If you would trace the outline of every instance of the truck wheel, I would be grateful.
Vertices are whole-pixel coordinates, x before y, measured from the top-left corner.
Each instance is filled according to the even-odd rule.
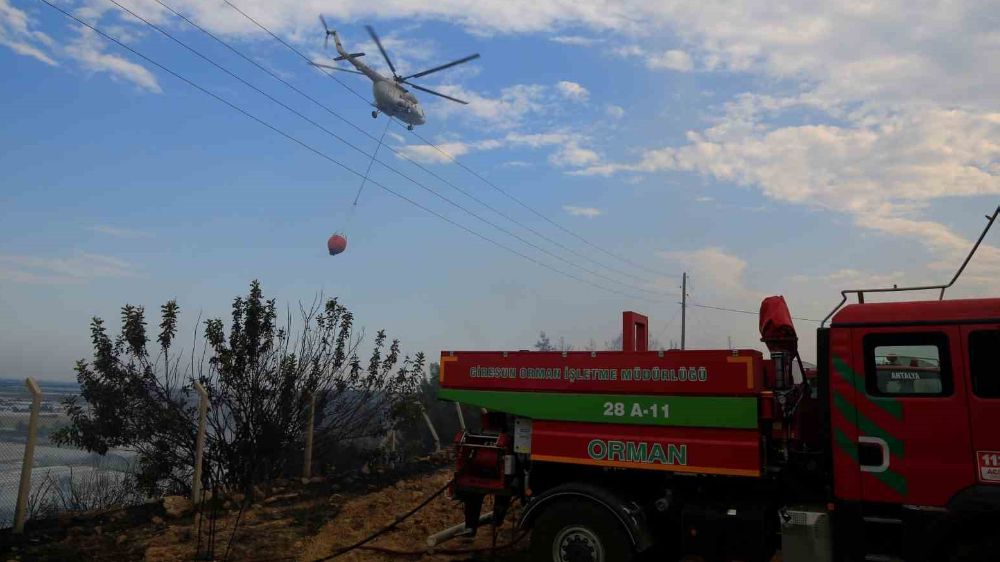
[[[574,501],[564,501],[551,506],[540,514],[533,527],[530,548],[531,562],[630,562],[634,555],[630,540],[615,517],[605,509],[588,502]]]

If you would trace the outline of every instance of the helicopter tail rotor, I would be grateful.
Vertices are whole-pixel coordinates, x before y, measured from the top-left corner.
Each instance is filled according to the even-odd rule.
[[[327,49],[330,36],[333,35],[333,31],[329,27],[324,17],[320,13],[319,18],[324,28],[325,32],[324,45],[324,49]]]

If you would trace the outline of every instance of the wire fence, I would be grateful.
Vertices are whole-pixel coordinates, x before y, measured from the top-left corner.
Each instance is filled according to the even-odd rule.
[[[54,432],[70,423],[61,404],[66,397],[76,395],[78,390],[75,384],[43,382],[38,390],[40,398],[35,415],[33,445],[31,438],[33,395],[24,381],[0,379],[0,529],[14,528],[17,533],[17,509],[20,493],[24,514],[21,521],[56,517],[64,513],[80,513],[139,504],[149,499],[144,496],[133,477],[138,455],[131,450],[112,450],[103,455],[53,444],[49,439]],[[442,444],[435,425],[444,430],[448,440],[459,427],[453,404],[445,405],[434,400],[434,387],[425,385],[416,401],[423,422],[391,429],[384,437],[347,440],[338,444],[386,456],[377,461],[393,463],[403,458],[441,450]],[[313,458],[312,436],[313,430],[310,424],[302,437],[306,448],[302,465],[294,468],[307,479],[321,459]],[[192,498],[197,504],[200,479],[197,460]],[[26,449],[31,449],[29,469],[22,488],[22,476],[26,458]],[[322,458],[331,455],[319,444],[316,451]],[[346,456],[358,456],[362,463],[375,461],[354,452]],[[346,460],[344,452],[336,452],[340,461]],[[203,425],[198,433],[205,434]]]
[[[82,512],[141,502],[144,498],[135,490],[130,477],[135,458],[133,451],[113,450],[101,455],[67,447],[56,447],[50,440],[50,434],[69,423],[61,405],[63,399],[78,392],[74,383],[41,383],[42,397],[36,421],[36,436],[30,469],[25,504],[26,519],[52,517],[64,512]],[[13,527],[29,431],[32,405],[32,396],[23,380],[0,380],[0,529]]]

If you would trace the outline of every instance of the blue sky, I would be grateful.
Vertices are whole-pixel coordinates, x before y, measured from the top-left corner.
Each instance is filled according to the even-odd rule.
[[[625,308],[647,313],[661,342],[679,339],[676,299],[682,270],[690,272],[692,302],[754,311],[763,295],[784,294],[796,316],[822,319],[845,287],[936,281],[949,277],[1000,198],[1000,132],[997,16],[987,2],[909,3],[807,2],[791,13],[769,3],[733,2],[490,2],[232,1],[317,61],[324,56],[318,12],[341,30],[346,44],[379,61],[362,25],[374,24],[401,71],[410,73],[477,51],[483,58],[417,82],[473,102],[465,107],[418,93],[429,119],[414,135],[391,124],[385,144],[518,221],[513,224],[383,147],[378,160],[555,255],[542,253],[443,201],[376,162],[372,179],[514,250],[616,292],[571,279],[493,246],[369,184],[351,217],[358,179],[33,0],[0,0],[0,170],[0,375],[70,379],[74,360],[89,356],[87,322],[96,314],[113,323],[125,302],[155,308],[169,298],[179,299],[189,331],[198,317],[226,315],[230,301],[258,277],[267,292],[292,308],[321,292],[341,298],[368,329],[386,328],[409,352],[448,349],[519,349],[529,347],[542,329],[577,346],[614,339]],[[370,160],[187,52],[106,0],[73,0],[57,5],[358,171]],[[346,88],[314,70],[222,2],[163,0],[377,138],[387,124]],[[121,2],[194,48],[370,153],[376,144],[148,0]],[[688,347],[758,346],[755,317],[695,307],[689,311]],[[997,295],[1000,253],[994,233],[954,293],[965,297]],[[607,256],[526,210],[424,143],[422,136],[533,209],[622,260]],[[336,230],[346,230],[350,249],[336,258],[325,255],[324,240]],[[805,357],[812,358],[814,322],[799,322]],[[345,73],[339,80],[369,97],[368,81]]]

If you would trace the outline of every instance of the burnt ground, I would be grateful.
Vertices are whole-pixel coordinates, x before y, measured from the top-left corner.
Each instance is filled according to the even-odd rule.
[[[208,502],[204,516],[192,512],[174,519],[168,516],[161,502],[105,512],[29,522],[24,538],[13,537],[8,530],[0,533],[0,561],[47,562],[125,562],[129,561],[172,562],[199,560],[224,560],[229,541],[228,561],[264,562],[297,561],[310,562],[393,522],[396,516],[411,509],[443,486],[451,475],[447,457],[421,459],[397,470],[378,474],[361,474],[303,484],[296,482],[277,482],[261,489],[259,499],[241,511],[238,498]],[[491,532],[482,532],[474,539],[456,539],[445,544],[446,550],[427,556],[425,542],[428,535],[462,521],[460,506],[442,495],[394,530],[371,542],[371,549],[359,550],[337,558],[344,561],[408,560],[443,561],[494,560],[498,562],[514,562],[513,549],[500,550],[490,559],[488,551]],[[509,542],[511,530],[509,524],[498,534],[498,546]],[[238,517],[239,521],[235,536],[232,531]]]
[[[43,562],[184,562],[196,560],[255,562],[314,562],[383,528],[446,485],[451,475],[451,464],[446,457],[427,458],[388,473],[348,476],[303,484],[299,482],[276,482],[260,489],[258,499],[241,511],[236,501],[219,499],[205,511],[204,518],[195,512],[171,519],[160,502],[118,510],[29,523],[25,538],[16,539],[7,531],[0,533],[0,561]],[[426,562],[526,562],[527,540],[513,533],[510,514],[497,534],[495,550],[489,527],[482,528],[475,538],[456,538],[431,551],[426,546],[426,537],[462,521],[461,505],[441,494],[413,516],[360,549],[336,558],[344,562],[377,562],[407,560]]]

